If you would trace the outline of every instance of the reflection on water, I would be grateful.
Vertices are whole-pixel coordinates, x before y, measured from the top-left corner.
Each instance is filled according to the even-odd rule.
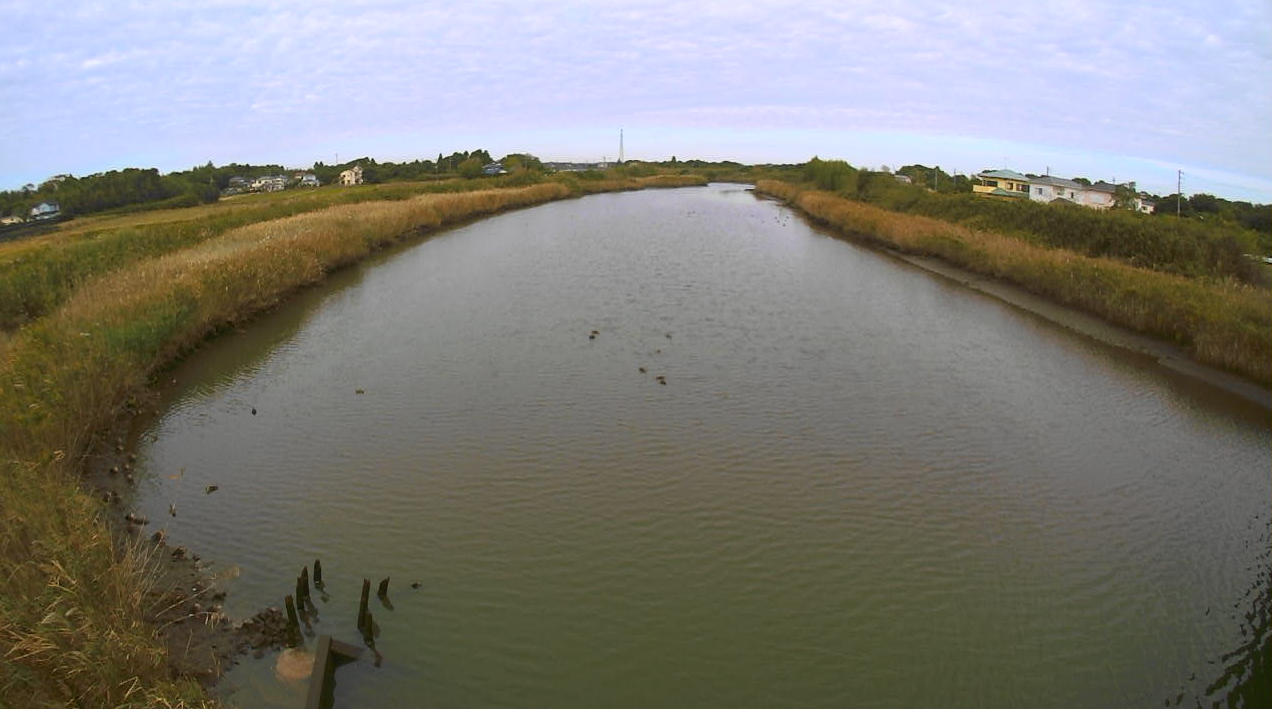
[[[726,185],[707,188],[597,196],[510,213],[452,231],[349,271],[195,355],[176,370],[166,406],[142,436],[143,512],[169,522],[171,538],[230,568],[228,610],[242,617],[282,600],[303,565],[321,557],[327,584],[317,630],[353,642],[360,580],[391,577],[390,607],[373,603],[383,667],[360,661],[339,670],[336,706],[1126,706],[1267,703],[1269,555],[1272,450],[1266,413],[1145,367],[1145,363],[875,253],[818,233],[782,207]],[[274,678],[276,659],[241,665],[224,682],[240,707],[295,706],[304,693]]]

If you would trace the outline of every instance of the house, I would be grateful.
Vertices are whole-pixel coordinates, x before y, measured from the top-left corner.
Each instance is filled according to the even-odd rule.
[[[363,171],[360,166],[356,165],[355,166],[340,173],[340,184],[346,186],[363,184]]]
[[[228,179],[228,188],[234,188],[243,191],[249,189],[250,185],[250,181],[243,177],[239,176],[235,176]]]
[[[33,219],[51,219],[60,216],[60,205],[56,202],[42,202],[30,210],[30,217]]]
[[[1109,209],[1115,206],[1117,185],[1100,181],[1086,188],[1085,194],[1085,198],[1081,203],[1085,206],[1097,209],[1104,210]]]
[[[502,164],[498,162],[494,162],[483,166],[482,171],[484,175],[498,175],[507,173]]]
[[[14,215],[8,216],[0,217],[0,226],[5,226],[22,223],[25,221],[19,216]]]
[[[316,175],[310,173],[306,173],[299,176],[299,187],[316,187],[320,186],[320,182]]]
[[[974,193],[984,196],[1014,198],[1024,198],[1029,196],[1029,178],[1012,170],[1003,169],[984,171],[973,175],[972,188]]]
[[[1136,211],[1148,214],[1152,214],[1156,207],[1156,203],[1153,199],[1149,198],[1147,194],[1142,193],[1136,197],[1135,204]]]
[[[1029,179],[1029,198],[1034,201],[1049,203],[1059,200],[1077,204],[1082,203],[1086,190],[1085,186],[1072,180],[1047,175]]]
[[[912,179],[907,175],[897,173],[893,175],[897,182],[904,184],[912,184]]]
[[[264,176],[256,178],[253,182],[251,186],[253,190],[261,192],[267,192],[280,191],[285,189],[287,181],[285,176],[281,175],[275,175],[273,176]]]

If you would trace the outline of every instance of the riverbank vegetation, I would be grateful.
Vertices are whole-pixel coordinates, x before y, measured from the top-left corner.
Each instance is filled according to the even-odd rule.
[[[134,256],[104,271],[87,270],[61,287],[58,302],[0,341],[0,659],[0,697],[24,706],[200,706],[208,702],[196,683],[172,676],[148,615],[143,561],[135,551],[119,556],[105,508],[78,486],[76,472],[92,448],[95,434],[114,420],[127,398],[163,367],[213,333],[279,301],[291,291],[396,240],[494,212],[597,191],[705,184],[700,175],[586,180],[564,176],[520,187],[434,194],[337,205],[271,220],[228,226],[175,247],[162,239],[154,250],[133,249]]]
[[[770,179],[757,182],[756,191],[785,200],[815,220],[845,235],[863,239],[910,254],[936,257],[961,267],[1007,281],[1059,303],[1093,313],[1113,323],[1181,345],[1199,362],[1231,371],[1266,386],[1272,385],[1272,292],[1236,276],[1248,260],[1229,258],[1229,243],[1209,243],[1207,233],[1172,232],[1155,236],[1145,230],[1142,241],[1116,245],[1079,233],[1066,241],[1064,228],[1042,225],[1056,236],[1050,239],[1027,233],[1002,233],[971,219],[969,225],[890,210],[816,187],[825,184],[834,188],[838,182],[813,179],[805,186]],[[1059,224],[1089,224],[1084,213],[1059,217]],[[1120,258],[1124,254],[1140,254],[1142,259]],[[1188,246],[1173,246],[1174,241],[1188,242]],[[1166,255],[1183,255],[1174,261]],[[1121,225],[1120,217],[1109,223]]]
[[[0,330],[9,330],[46,314],[59,305],[76,284],[85,279],[144,259],[195,245],[243,225],[280,218],[337,205],[386,200],[400,200],[423,194],[452,193],[553,182],[567,185],[576,193],[699,182],[701,176],[654,175],[630,186],[622,182],[635,177],[597,172],[596,180],[581,180],[572,173],[549,175],[527,169],[493,179],[452,179],[422,182],[404,182],[246,195],[194,208],[160,212],[151,211],[119,216],[94,216],[66,223],[58,231],[29,239],[0,244]]]

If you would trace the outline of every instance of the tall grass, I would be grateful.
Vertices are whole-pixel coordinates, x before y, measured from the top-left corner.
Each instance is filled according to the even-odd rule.
[[[86,279],[141,260],[188,247],[243,225],[267,221],[337,205],[409,198],[420,194],[459,193],[505,186],[522,186],[543,181],[536,173],[526,172],[496,180],[484,179],[399,183],[250,195],[214,204],[167,213],[146,212],[125,217],[93,217],[68,223],[58,232],[28,241],[0,245],[0,329],[11,329],[46,314],[63,302],[76,285]]]
[[[193,683],[171,679],[153,629],[145,622],[143,565],[133,554],[118,558],[100,505],[76,485],[75,471],[95,432],[109,422],[128,393],[143,385],[154,372],[222,326],[278,301],[292,290],[399,238],[489,213],[579,194],[565,184],[554,181],[517,188],[416,196],[408,199],[344,205],[230,229],[191,246],[84,279],[58,307],[0,341],[0,659],[0,704],[14,700],[16,706],[200,706],[207,700]],[[670,185],[674,181],[654,178],[614,182],[615,189]]]
[[[1045,247],[1008,236],[927,217],[897,213],[820,191],[804,190],[785,182],[762,180],[755,185],[758,192],[783,199],[816,220],[844,234],[863,238],[910,254],[934,256],[967,269],[1007,281],[1062,304],[1079,308],[1116,324],[1181,345],[1198,361],[1228,370],[1265,385],[1272,385],[1272,297],[1267,290],[1243,284],[1233,279],[1223,281],[1196,279],[1142,268],[1118,260],[1084,255],[1067,249]]]

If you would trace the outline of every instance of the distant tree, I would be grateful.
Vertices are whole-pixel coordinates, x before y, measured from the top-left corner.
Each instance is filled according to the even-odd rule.
[[[1219,199],[1213,195],[1204,193],[1199,193],[1191,196],[1188,200],[1192,211],[1196,213],[1203,213],[1216,214],[1220,212],[1220,203]]]
[[[458,169],[460,175],[465,178],[475,178],[482,175],[482,168],[486,163],[475,156],[464,160],[459,164]]]
[[[1086,186],[1091,186],[1092,182],[1088,178],[1082,177],[1073,177],[1072,180],[1073,181]]]

